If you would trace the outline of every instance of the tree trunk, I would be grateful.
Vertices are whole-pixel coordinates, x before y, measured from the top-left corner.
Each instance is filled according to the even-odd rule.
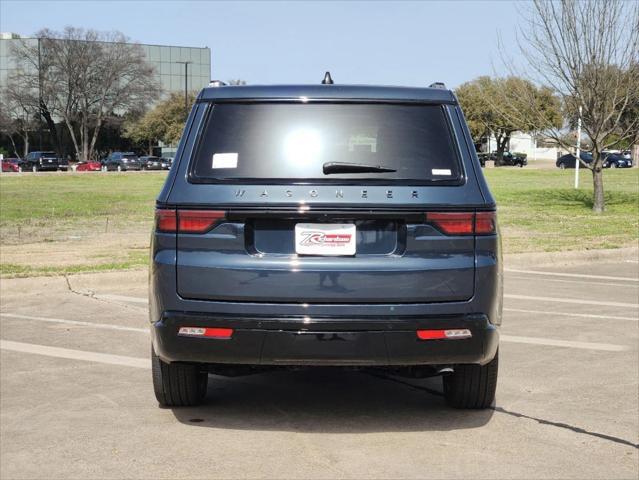
[[[503,163],[503,155],[507,144],[509,140],[509,135],[501,135],[496,137],[497,145],[497,149],[495,163],[495,167],[500,167]]]
[[[23,135],[24,146],[23,153],[24,151],[24,155],[25,159],[28,155],[29,151],[29,138],[28,133],[26,130]]]
[[[603,177],[603,169],[600,165],[596,165],[592,170],[593,180],[593,211],[596,213],[602,213],[605,208],[604,198]],[[599,161],[595,162],[599,164]]]
[[[61,156],[63,154],[62,149],[62,144],[60,136],[58,130],[49,110],[45,103],[41,102],[40,106],[40,110],[41,116],[45,121],[48,129],[50,133],[52,142],[57,154]]]
[[[13,135],[9,134],[9,138],[13,147],[14,152],[17,158],[18,157],[19,159],[23,159],[22,158],[19,153],[13,137]]]

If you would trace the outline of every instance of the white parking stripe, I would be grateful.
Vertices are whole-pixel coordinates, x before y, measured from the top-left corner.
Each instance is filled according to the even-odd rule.
[[[565,277],[580,278],[586,278],[604,280],[611,280],[626,281],[639,282],[639,278],[633,277],[601,276],[603,275],[576,274],[572,273],[550,272],[545,271],[527,270],[504,268],[504,272],[521,273],[534,275],[555,276]]]
[[[97,299],[120,301],[131,302],[135,303],[148,304],[148,298],[134,297],[111,294],[96,294],[92,296]]]
[[[551,311],[530,310],[526,309],[507,308],[503,308],[504,311],[515,312],[528,313],[549,315],[574,317],[583,318],[588,318],[610,320],[616,320],[639,321],[639,316],[635,317],[629,317],[606,315],[586,314]]]
[[[87,351],[77,350],[33,344],[3,340],[0,340],[0,349],[25,353],[68,359],[86,361],[114,365],[146,369],[151,367],[149,359],[108,354]]]
[[[40,321],[46,322],[67,324],[70,325],[91,327],[98,328],[118,330],[139,332],[148,333],[148,329],[139,328],[108,324],[70,320],[46,317],[32,316],[18,314],[4,313],[0,313],[0,317]]]
[[[547,282],[563,283],[576,284],[597,285],[606,286],[611,286],[627,288],[632,288],[636,289],[639,288],[639,284],[617,283],[595,281],[593,280],[562,279],[556,278],[546,278],[542,281]],[[512,279],[531,281],[530,277],[523,275],[519,275],[516,274],[508,276],[508,280],[514,280]]]
[[[554,297],[545,297],[510,294],[504,294],[504,298],[525,300],[529,300],[551,302],[565,303],[583,305],[591,305],[606,306],[628,308],[639,308],[639,304],[633,303],[612,302],[588,300]]]
[[[553,339],[521,336],[500,335],[500,340],[506,342],[519,343],[548,346],[572,348],[590,350],[596,350],[616,352],[624,351],[629,349],[628,347],[620,345],[601,343],[586,342],[570,341]]]

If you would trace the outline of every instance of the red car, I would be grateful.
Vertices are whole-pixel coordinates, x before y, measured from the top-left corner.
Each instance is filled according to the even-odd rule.
[[[23,161],[19,159],[15,158],[7,158],[2,160],[1,166],[2,172],[22,172],[22,167]]]
[[[76,171],[100,171],[102,166],[100,162],[94,161],[91,161],[87,162],[79,162],[76,168]]]

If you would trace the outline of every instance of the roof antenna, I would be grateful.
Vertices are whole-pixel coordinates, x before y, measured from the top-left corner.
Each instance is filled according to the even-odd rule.
[[[321,84],[326,85],[330,85],[334,84],[334,82],[329,71],[327,71],[321,83]]]

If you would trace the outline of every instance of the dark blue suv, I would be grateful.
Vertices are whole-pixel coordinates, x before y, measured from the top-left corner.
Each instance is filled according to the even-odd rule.
[[[487,408],[493,401],[497,379],[499,328],[501,321],[502,295],[501,255],[494,200],[485,181],[461,110],[453,93],[436,83],[430,89],[328,85],[304,86],[216,86],[202,90],[189,116],[173,165],[157,203],[150,272],[150,311],[154,392],[161,406],[197,405],[205,396],[209,374],[228,375],[248,374],[268,369],[307,366],[343,366],[385,370],[388,374],[418,377],[441,375],[447,404],[460,408]]]

